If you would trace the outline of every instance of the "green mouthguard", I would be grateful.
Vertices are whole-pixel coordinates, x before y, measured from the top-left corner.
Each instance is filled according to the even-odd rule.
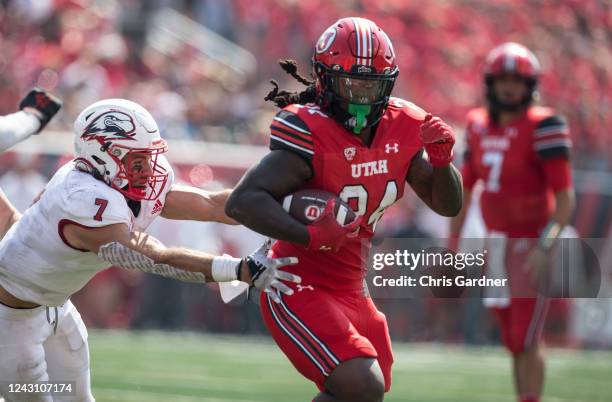
[[[370,113],[371,109],[371,105],[363,105],[350,103],[348,109],[349,114],[355,116],[356,120],[355,126],[353,128],[353,132],[358,135],[364,127],[366,123],[366,116]]]

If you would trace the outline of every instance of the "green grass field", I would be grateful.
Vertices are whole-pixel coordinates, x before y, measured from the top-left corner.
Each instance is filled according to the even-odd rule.
[[[146,402],[165,401],[180,402],[203,401],[217,402],[277,401],[288,402],[310,401],[315,392],[314,385],[299,375],[273,343],[269,339],[232,336],[213,336],[185,333],[90,331],[90,341],[93,390],[98,402],[117,401]],[[395,344],[394,384],[385,401],[445,402],[515,402],[512,392],[509,362],[503,350],[498,348],[463,348],[418,344]],[[544,402],[612,402],[612,353],[557,350],[548,350],[548,379]]]

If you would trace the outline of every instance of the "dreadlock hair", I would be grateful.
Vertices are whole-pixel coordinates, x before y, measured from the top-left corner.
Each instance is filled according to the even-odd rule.
[[[284,71],[289,74],[299,82],[307,87],[304,91],[298,92],[297,91],[291,92],[284,90],[279,90],[278,82],[272,79],[270,82],[274,87],[267,95],[264,99],[266,101],[271,101],[275,103],[278,108],[283,108],[291,104],[303,104],[316,102],[317,97],[316,90],[315,81],[306,78],[300,74],[298,72],[297,62],[292,59],[279,59],[279,64]]]

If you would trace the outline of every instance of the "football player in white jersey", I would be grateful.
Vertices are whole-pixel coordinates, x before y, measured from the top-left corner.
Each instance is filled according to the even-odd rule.
[[[0,116],[0,152],[4,152],[11,147],[35,134],[39,134],[47,124],[58,111],[61,107],[62,103],[58,98],[39,88],[34,88],[22,99],[19,105],[20,111],[8,115]],[[0,188],[0,239],[4,236],[9,227],[17,221],[21,215],[17,209],[13,207]]]
[[[10,382],[75,381],[75,393],[69,396],[32,395],[29,401],[91,401],[87,331],[81,318],[69,298],[101,270],[113,265],[193,282],[226,282],[238,279],[276,296],[277,289],[289,295],[293,291],[280,280],[299,282],[300,278],[276,268],[295,263],[296,258],[268,259],[265,246],[243,259],[226,256],[217,257],[198,251],[181,248],[166,248],[160,242],[143,232],[156,217],[234,223],[223,211],[230,191],[210,193],[192,187],[175,185],[173,171],[163,154],[168,149],[152,116],[140,105],[123,99],[109,99],[94,103],[83,111],[75,121],[75,159],[58,170],[39,198],[8,231],[0,243],[0,383],[0,394],[9,402],[14,398],[7,387]]]

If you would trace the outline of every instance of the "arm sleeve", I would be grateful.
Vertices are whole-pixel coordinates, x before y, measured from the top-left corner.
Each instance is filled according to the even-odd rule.
[[[167,264],[157,264],[152,259],[141,253],[123,245],[117,242],[112,242],[101,246],[98,253],[99,257],[114,266],[120,267],[125,269],[136,270],[186,282],[201,283],[206,283],[206,277],[204,273],[200,272],[196,272],[179,269]]]
[[[0,116],[0,152],[3,152],[11,147],[24,140],[33,134],[37,132],[40,127],[40,122],[33,114],[22,111],[3,116]]]
[[[306,123],[296,114],[284,109],[275,115],[270,128],[271,132],[270,137],[270,150],[284,149],[297,154],[303,158],[311,165],[314,152],[314,145],[312,135]]]
[[[556,158],[569,159],[572,144],[569,135],[569,129],[564,118],[557,115],[553,115],[542,120],[538,123],[534,132],[533,144],[534,150],[542,160]]]

